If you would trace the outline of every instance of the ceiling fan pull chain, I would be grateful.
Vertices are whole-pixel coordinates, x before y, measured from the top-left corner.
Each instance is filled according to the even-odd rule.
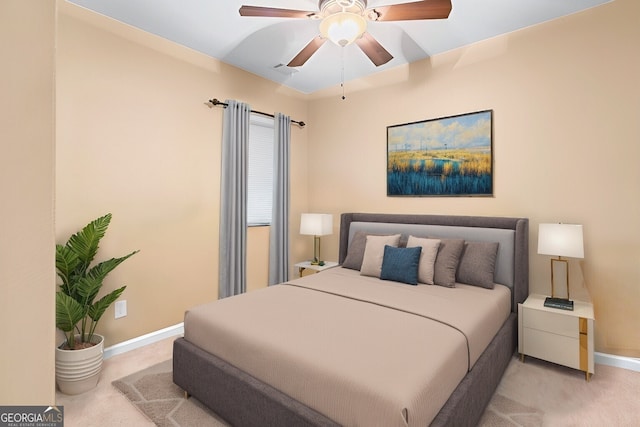
[[[345,74],[345,48],[344,46],[340,49],[342,49],[341,56],[341,80],[342,96],[342,100],[346,99],[344,86]]]

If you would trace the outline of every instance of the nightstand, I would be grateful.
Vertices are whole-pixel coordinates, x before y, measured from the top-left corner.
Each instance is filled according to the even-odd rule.
[[[312,265],[310,261],[303,261],[294,265],[299,268],[299,275],[302,276],[302,272],[306,269],[313,270],[317,272],[336,267],[340,264],[336,262],[326,261],[323,266],[316,265]]]
[[[524,303],[518,305],[518,320],[519,336],[518,350],[523,363],[525,355],[534,357],[583,371],[588,382],[594,371],[594,317],[593,304],[586,302],[574,301],[574,311],[544,307],[544,303],[546,296],[531,293]]]

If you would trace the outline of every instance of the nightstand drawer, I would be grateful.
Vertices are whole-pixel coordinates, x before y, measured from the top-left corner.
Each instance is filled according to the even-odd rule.
[[[580,370],[580,351],[579,340],[565,336],[533,329],[526,329],[523,345],[523,353],[538,358]]]
[[[579,318],[562,314],[545,311],[529,309],[525,309],[523,315],[523,326],[526,328],[534,329],[573,338],[578,340],[579,330],[578,319]]]

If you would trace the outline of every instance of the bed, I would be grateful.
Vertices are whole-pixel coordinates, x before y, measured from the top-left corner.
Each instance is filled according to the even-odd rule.
[[[356,213],[341,214],[339,262],[341,266],[261,290],[195,307],[185,313],[185,335],[174,343],[173,374],[175,383],[234,426],[326,426],[343,425],[366,426],[471,426],[477,424],[515,350],[517,339],[517,305],[528,296],[528,219],[522,218]]]

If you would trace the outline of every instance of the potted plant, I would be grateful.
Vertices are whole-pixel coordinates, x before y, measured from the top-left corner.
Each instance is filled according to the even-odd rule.
[[[107,308],[120,297],[126,286],[118,288],[96,300],[106,276],[119,265],[138,251],[119,258],[114,258],[92,265],[98,250],[100,241],[106,232],[112,217],[110,213],[89,223],[80,231],[72,235],[64,245],[56,244],[56,265],[57,275],[61,280],[60,287],[56,294],[56,327],[65,333],[65,340],[56,350],[56,381],[61,391],[66,394],[78,394],[97,386],[102,364],[104,337],[95,333],[96,326]]]

